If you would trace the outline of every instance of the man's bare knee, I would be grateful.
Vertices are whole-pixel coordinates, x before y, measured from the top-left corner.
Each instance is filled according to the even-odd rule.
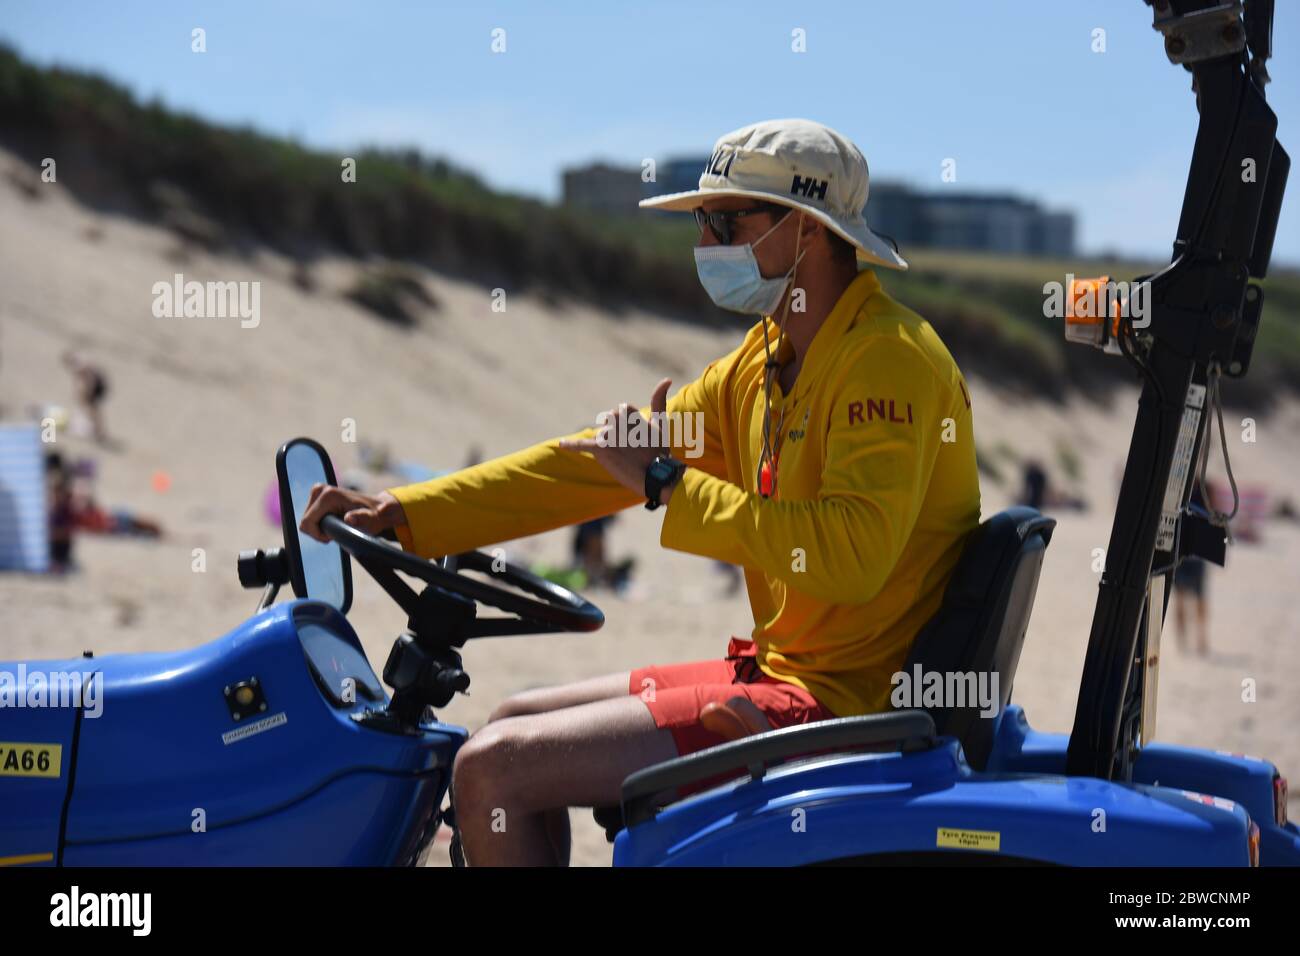
[[[562,807],[603,805],[617,800],[626,774],[677,755],[671,732],[657,727],[654,718],[639,699],[624,695],[624,699],[603,701],[490,723],[479,729],[459,750],[453,771],[458,808],[481,814],[483,806],[533,813]]]
[[[490,792],[498,787],[501,781],[500,767],[504,736],[494,727],[485,726],[471,736],[457,753],[453,763],[452,775],[458,802],[463,800],[475,803],[489,796]]]

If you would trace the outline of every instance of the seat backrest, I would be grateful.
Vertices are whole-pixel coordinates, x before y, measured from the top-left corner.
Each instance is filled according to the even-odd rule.
[[[904,668],[913,681],[918,673],[939,675],[948,687],[949,675],[983,675],[986,682],[997,673],[997,710],[999,715],[1008,703],[1032,608],[1044,554],[1056,522],[1029,507],[1017,506],[994,515],[971,533],[946,588],[940,609],[917,635]],[[962,743],[968,762],[977,769],[984,768],[992,746],[996,718],[981,715],[981,707],[968,699],[967,706],[927,706],[939,734],[956,736]]]

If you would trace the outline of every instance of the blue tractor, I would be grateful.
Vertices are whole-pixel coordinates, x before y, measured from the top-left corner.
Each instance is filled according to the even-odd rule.
[[[1152,742],[1155,665],[1172,572],[1190,555],[1223,563],[1222,521],[1189,503],[1221,379],[1246,375],[1264,298],[1257,281],[1266,273],[1289,165],[1264,96],[1273,4],[1169,0],[1152,7],[1170,58],[1193,73],[1200,123],[1172,262],[1148,277],[1148,316],[1070,322],[1067,335],[1122,355],[1144,382],[1091,631],[1074,725],[1069,735],[1036,732],[1010,696],[1053,521],[1028,508],[1012,508],[985,521],[966,545],[938,612],[914,641],[906,673],[996,674],[999,694],[991,714],[942,699],[921,707],[833,720],[743,737],[633,774],[624,782],[621,806],[595,809],[613,839],[615,866],[857,864],[1300,865],[1300,831],[1286,819],[1286,783],[1267,760]],[[435,711],[469,686],[460,652],[469,638],[600,628],[602,612],[571,591],[476,552],[429,562],[327,517],[328,545],[297,531],[311,485],[335,480],[329,457],[316,442],[296,438],[277,453],[284,547],[239,555],[240,579],[264,590],[256,614],[213,642],[178,652],[0,664],[0,865],[406,865],[423,861],[440,826],[455,823],[448,796],[452,763],[468,732],[437,720]],[[351,600],[351,556],[408,614],[378,679],[346,617]],[[1239,173],[1247,158],[1258,168],[1249,183]],[[720,777],[727,781],[702,791],[691,785]],[[286,583],[297,599],[273,603]],[[425,583],[417,593],[397,571]]]

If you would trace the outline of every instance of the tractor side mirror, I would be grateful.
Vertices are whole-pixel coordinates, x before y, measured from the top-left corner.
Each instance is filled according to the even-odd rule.
[[[290,581],[296,595],[326,602],[346,614],[352,598],[350,564],[348,554],[335,542],[322,543],[300,532],[299,528],[313,485],[337,483],[328,454],[320,444],[308,438],[297,438],[283,445],[277,453],[276,464],[279,487],[281,521],[286,554],[289,562]]]

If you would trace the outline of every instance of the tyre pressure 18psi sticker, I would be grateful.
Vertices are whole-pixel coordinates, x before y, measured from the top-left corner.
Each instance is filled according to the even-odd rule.
[[[61,761],[62,745],[49,743],[15,742],[0,741],[0,777],[18,777],[59,778],[61,774]]]
[[[1000,831],[983,831],[941,827],[937,829],[936,842],[937,847],[991,851],[1000,851]]]

